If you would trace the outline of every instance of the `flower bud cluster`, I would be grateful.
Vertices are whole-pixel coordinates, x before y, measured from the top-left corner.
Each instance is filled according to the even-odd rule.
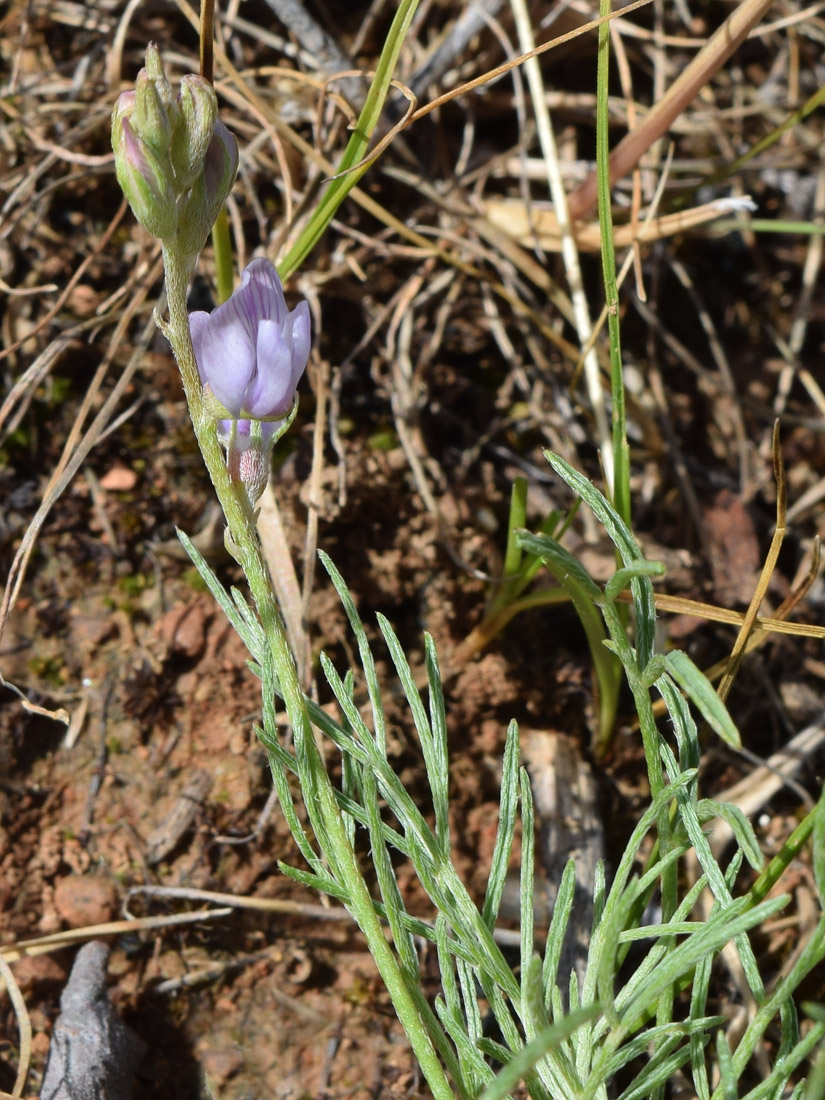
[[[235,180],[238,167],[238,147],[235,138],[217,117],[217,100],[211,84],[202,77],[192,74],[184,76],[177,96],[169,84],[157,46],[150,43],[146,53],[145,66],[138,75],[135,90],[121,93],[112,114],[112,143],[118,180],[137,219],[148,231],[166,243],[174,243],[186,256],[199,253]]]

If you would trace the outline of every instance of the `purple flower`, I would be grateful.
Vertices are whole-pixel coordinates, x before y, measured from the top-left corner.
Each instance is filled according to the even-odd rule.
[[[201,379],[232,417],[257,420],[279,420],[287,416],[293,404],[297,385],[306,367],[310,348],[310,320],[308,302],[302,301],[290,314],[276,269],[266,258],[252,260],[243,273],[241,284],[227,301],[211,314],[196,312],[190,314],[192,340]]]

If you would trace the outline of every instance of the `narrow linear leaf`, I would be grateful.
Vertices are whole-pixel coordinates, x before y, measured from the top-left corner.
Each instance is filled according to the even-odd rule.
[[[707,678],[684,651],[676,650],[666,655],[666,662],[668,670],[680,688],[687,693],[699,710],[704,718],[721,739],[734,748],[741,748],[741,737],[726,707]]]
[[[485,1089],[478,1100],[501,1100],[516,1088],[519,1083],[548,1051],[568,1037],[577,1029],[597,1016],[599,1012],[598,1005],[592,1005],[569,1014],[563,1021],[546,1029],[510,1057],[504,1069],[499,1073],[494,1082]]]

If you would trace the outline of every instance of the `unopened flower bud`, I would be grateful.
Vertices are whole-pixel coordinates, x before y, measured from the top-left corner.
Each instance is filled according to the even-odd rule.
[[[179,245],[185,253],[192,254],[200,251],[234,183],[238,171],[239,155],[237,140],[218,118],[214,123],[212,134],[203,163],[203,168],[179,210]]]
[[[156,43],[150,42],[147,47],[145,57],[144,68],[148,77],[154,84],[163,102],[167,108],[171,107],[175,99],[174,93],[171,85],[167,79],[161,53]]]
[[[190,74],[182,78],[178,104],[180,117],[171,140],[171,157],[179,187],[183,189],[191,187],[203,170],[209,147],[213,139],[217,118],[217,98],[211,85],[202,77]]]
[[[244,420],[218,421],[217,429],[219,439],[227,451],[227,467],[231,480],[242,489],[251,507],[257,503],[266,488],[270,471],[272,447],[281,427],[279,423]]]
[[[132,127],[142,142],[149,146],[157,156],[168,158],[170,144],[172,137],[172,127],[166,104],[156,84],[149,76],[145,68],[138,73],[135,89],[135,105],[130,120]]]
[[[136,94],[134,89],[122,92],[116,101],[112,116],[113,134],[114,132],[114,127],[120,123],[123,118],[130,118],[134,112],[136,98]]]
[[[158,157],[150,146],[140,141],[133,129],[129,117],[116,109],[113,119],[112,142],[115,155],[115,164],[118,181],[138,221],[154,236],[164,239],[173,235],[177,226],[177,212],[176,199],[167,165]]]
[[[193,259],[203,246],[238,172],[238,149],[236,139],[217,118],[217,99],[210,83],[194,73],[184,77],[177,97],[168,81],[157,45],[147,47],[145,66],[138,75],[135,90],[121,94],[112,115],[112,137],[118,180],[137,218],[149,232],[167,242],[174,243],[185,256]]]

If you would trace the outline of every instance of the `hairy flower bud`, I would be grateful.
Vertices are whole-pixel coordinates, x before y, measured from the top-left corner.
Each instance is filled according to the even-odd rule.
[[[182,78],[178,101],[180,120],[171,138],[171,159],[180,188],[190,188],[203,170],[209,147],[214,135],[217,118],[217,98],[211,85],[202,77],[190,74]]]
[[[172,137],[172,127],[167,106],[156,84],[149,76],[146,69],[142,69],[137,76],[135,90],[135,104],[130,121],[133,129],[140,136],[140,140],[151,148],[157,156],[168,158],[170,144]],[[169,166],[171,176],[171,162]]]
[[[201,250],[238,172],[238,149],[236,139],[217,118],[217,99],[210,83],[195,74],[184,76],[177,97],[167,79],[160,54],[154,43],[147,48],[145,66],[138,75],[134,91],[124,92],[116,103],[112,118],[112,141],[118,179],[136,217],[149,232],[168,243],[174,243],[184,255],[193,257]]]
[[[193,183],[188,196],[180,203],[178,240],[182,251],[187,254],[192,254],[200,251],[234,183],[238,171],[239,155],[237,140],[218,118],[215,122],[200,174]]]
[[[271,454],[275,440],[280,434],[281,422],[263,422],[251,420],[222,420],[217,425],[218,438],[227,451],[227,467],[232,481],[241,486],[249,503],[253,508],[263,494],[268,481],[271,463]]]
[[[152,234],[161,239],[169,238],[175,233],[177,225],[177,208],[175,194],[167,167],[150,146],[140,141],[133,130],[129,117],[116,108],[112,130],[112,143],[115,154],[115,164],[118,181],[138,221]]]
[[[166,76],[165,69],[160,51],[155,43],[151,41],[146,48],[144,69],[148,77],[152,82],[166,108],[171,111],[173,117],[169,120],[174,123],[174,110],[175,98],[173,89]]]

